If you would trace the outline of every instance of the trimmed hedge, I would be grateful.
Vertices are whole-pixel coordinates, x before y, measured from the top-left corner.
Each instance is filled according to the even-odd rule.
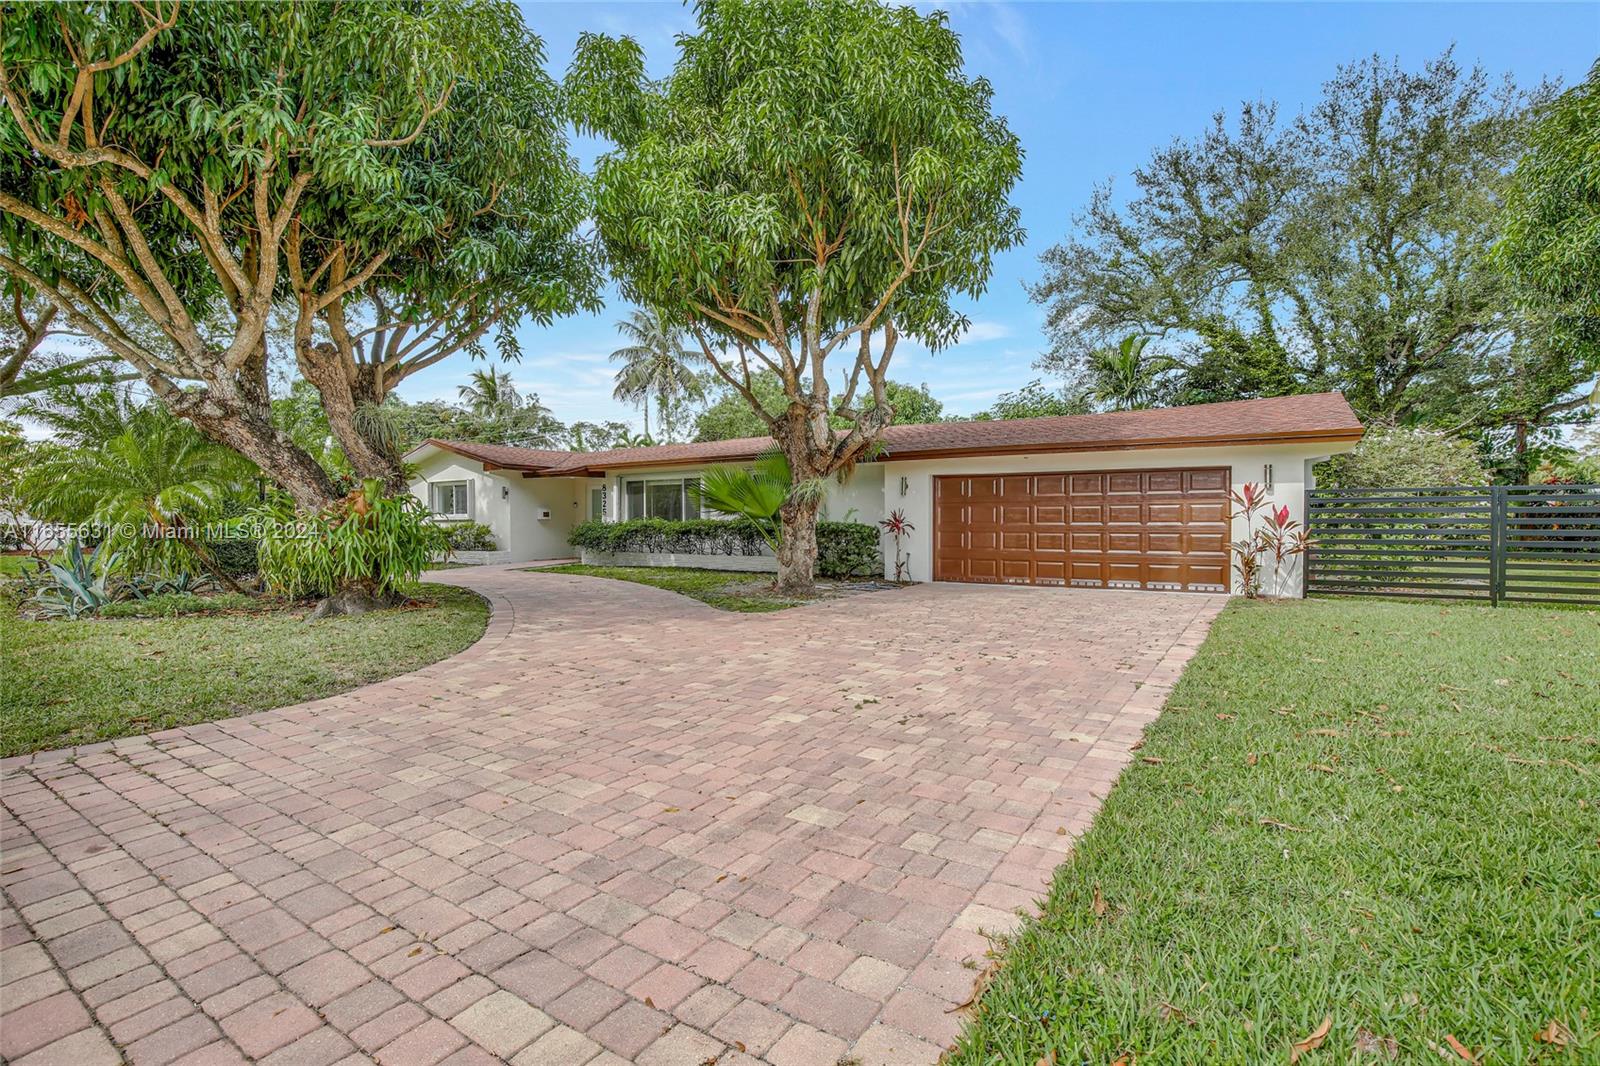
[[[491,528],[487,524],[476,522],[463,522],[461,523],[441,524],[450,551],[498,551],[498,544]]]
[[[568,542],[576,548],[611,553],[695,554],[702,555],[760,555],[766,546],[755,525],[747,520],[697,519],[676,521],[660,519],[637,519],[624,522],[586,521],[574,527]],[[824,577],[881,576],[882,568],[878,529],[865,523],[821,521],[817,523],[818,556],[817,573]]]

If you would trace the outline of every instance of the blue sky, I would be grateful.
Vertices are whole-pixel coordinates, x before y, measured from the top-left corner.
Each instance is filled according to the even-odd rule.
[[[1002,257],[986,294],[963,308],[974,324],[962,342],[935,355],[901,346],[890,371],[893,378],[928,385],[950,413],[969,413],[1041,375],[1031,366],[1044,346],[1040,310],[1029,302],[1022,286],[1039,278],[1038,254],[1064,237],[1096,184],[1111,177],[1124,190],[1128,175],[1159,144],[1198,133],[1214,112],[1256,98],[1276,99],[1287,116],[1310,104],[1338,65],[1376,52],[1416,68],[1454,43],[1458,59],[1530,86],[1544,78],[1579,81],[1600,52],[1600,2],[1559,4],[1115,3],[966,3],[926,5],[946,9],[963,41],[967,71],[987,77],[996,88],[996,102],[1027,150],[1023,179],[1013,194],[1028,233],[1026,245]],[[519,331],[525,358],[507,367],[520,388],[537,393],[562,421],[620,419],[639,425],[638,410],[613,402],[607,353],[620,345],[613,326],[630,308],[613,289],[603,312]],[[671,71],[674,33],[693,29],[692,10],[678,3],[525,3],[524,19],[545,43],[551,71],[562,75],[582,30],[633,35],[644,46],[653,76]],[[416,376],[399,390],[406,399],[451,398],[474,365],[463,355]],[[588,166],[600,145],[580,138],[573,149]]]

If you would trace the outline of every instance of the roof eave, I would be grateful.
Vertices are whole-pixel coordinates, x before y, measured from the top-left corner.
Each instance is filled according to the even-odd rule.
[[[901,451],[889,450],[867,462],[879,462],[1003,455],[1115,451],[1163,448],[1198,447],[1261,446],[1290,443],[1356,443],[1363,437],[1364,427],[1339,429],[1318,429],[1258,434],[1149,438],[1112,442],[1070,442],[969,446]],[[603,476],[615,471],[669,467],[703,466],[754,459],[760,452],[754,449],[748,453],[735,453],[702,460],[679,458],[631,462],[620,464],[548,469],[526,472],[525,477],[554,476]]]

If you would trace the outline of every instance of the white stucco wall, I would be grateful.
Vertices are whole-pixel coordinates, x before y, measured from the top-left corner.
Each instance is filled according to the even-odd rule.
[[[500,491],[503,480],[483,471],[480,463],[440,450],[431,450],[412,458],[420,477],[409,486],[412,494],[431,510],[432,502],[429,486],[434,483],[465,481],[472,485],[472,510],[470,520],[488,525],[494,533],[499,549],[506,549],[509,545],[511,530],[509,509]]]
[[[480,463],[440,450],[431,450],[413,458],[420,477],[411,484],[411,493],[431,508],[431,483],[465,481],[472,485],[472,513],[469,520],[487,524],[495,534],[498,550],[508,553],[511,562],[572,557],[575,553],[567,541],[574,523],[587,516],[588,486],[602,484],[598,479],[566,478],[523,478],[518,471],[484,471]],[[549,518],[540,517],[548,509]]]

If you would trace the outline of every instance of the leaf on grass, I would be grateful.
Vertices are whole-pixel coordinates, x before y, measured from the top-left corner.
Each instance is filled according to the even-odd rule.
[[[1290,1061],[1291,1065],[1299,1061],[1300,1057],[1306,1053],[1321,1047],[1331,1030],[1333,1019],[1329,1013],[1315,1030],[1303,1039],[1292,1044]]]
[[[1056,1066],[1056,1058],[1054,1050],[1052,1049],[1038,1059],[1035,1066]]]
[[[1158,1015],[1165,1021],[1174,1021],[1193,1026],[1198,1024],[1181,1009],[1167,1002],[1162,1002],[1158,1008]]]
[[[1324,764],[1308,764],[1307,769],[1313,771],[1330,774],[1336,774],[1338,771],[1334,767]]]
[[[1148,764],[1155,765],[1160,765],[1164,764],[1164,760],[1162,758],[1150,756],[1143,756],[1142,761]]]
[[[1233,720],[1237,717],[1235,714],[1227,713],[1217,713],[1215,716],[1218,721],[1228,721]]]
[[[1321,729],[1306,730],[1306,735],[1311,736],[1337,737],[1341,735],[1339,731],[1334,729],[1321,728]]]
[[[1551,1045],[1558,1048],[1565,1047],[1572,1040],[1572,1032],[1558,1020],[1552,1019],[1545,1028],[1538,1032],[1535,1037],[1537,1041]]]
[[[1462,1060],[1471,1063],[1476,1063],[1480,1061],[1481,1055],[1473,1052],[1459,1041],[1453,1034],[1446,1034],[1445,1040],[1450,1049]]]
[[[1249,752],[1246,757],[1246,764],[1249,766],[1254,766],[1258,764],[1259,759],[1258,754],[1254,752]]]
[[[980,998],[999,970],[1000,964],[998,959],[993,959],[975,976],[969,996],[966,1000],[945,1010],[946,1015],[973,1007]]]
[[[1303,833],[1311,831],[1308,829],[1294,826],[1278,820],[1269,818],[1261,818],[1258,823],[1264,826],[1281,829],[1289,831]]]
[[[1108,906],[1102,894],[1099,884],[1094,885],[1092,905],[1092,910],[1096,917],[1104,917],[1108,910]]]
[[[1399,1054],[1399,1046],[1397,1040],[1392,1036],[1376,1034],[1364,1028],[1357,1029],[1355,1041],[1355,1049],[1358,1054],[1367,1054],[1378,1055],[1391,1060],[1396,1059]]]

